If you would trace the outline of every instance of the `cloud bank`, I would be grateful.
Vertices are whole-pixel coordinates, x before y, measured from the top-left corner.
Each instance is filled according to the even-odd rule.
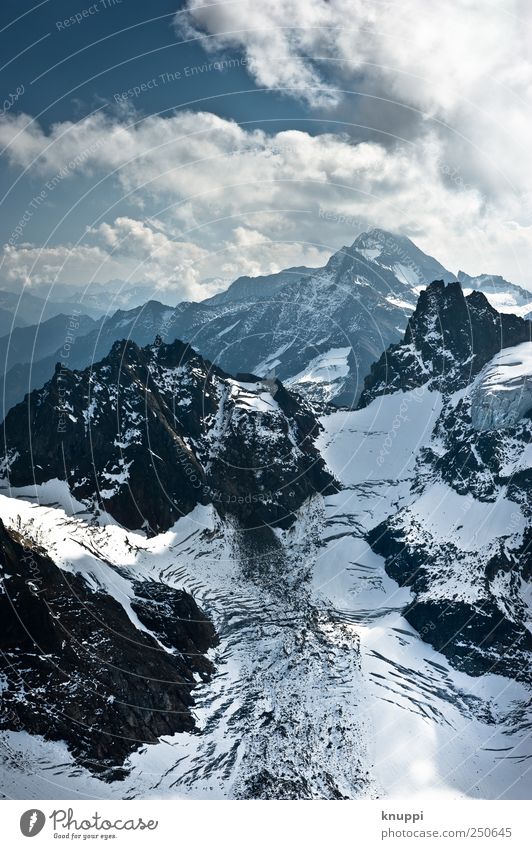
[[[516,216],[517,201],[513,195],[487,196],[445,160],[443,143],[438,133],[429,131],[416,141],[391,148],[376,141],[355,142],[348,134],[311,134],[293,129],[270,135],[262,130],[249,130],[210,113],[179,112],[165,117],[108,117],[101,112],[78,121],[58,123],[48,133],[28,115],[6,116],[0,122],[0,140],[15,177],[24,171],[37,191],[62,173],[64,185],[89,174],[98,191],[105,190],[110,200],[107,211],[81,232],[77,243],[34,246],[22,236],[11,240],[2,252],[3,277],[12,283],[125,279],[148,282],[170,289],[176,298],[200,299],[225,286],[239,274],[269,273],[294,264],[318,265],[343,244],[350,244],[360,231],[374,225],[407,234],[453,270],[501,272],[519,282],[532,282],[531,227]],[[116,214],[117,203],[128,206],[128,214]]]

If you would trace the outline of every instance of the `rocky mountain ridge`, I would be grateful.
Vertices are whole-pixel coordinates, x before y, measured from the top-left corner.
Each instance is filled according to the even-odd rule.
[[[69,368],[83,368],[105,356],[114,341],[128,337],[141,346],[150,344],[158,333],[166,343],[178,338],[190,342],[203,356],[230,373],[243,372],[274,376],[302,391],[319,409],[331,402],[338,406],[352,406],[359,398],[365,376],[382,351],[402,338],[408,317],[413,313],[419,293],[433,280],[455,281],[455,275],[405,237],[376,228],[360,234],[350,246],[344,246],[321,268],[293,267],[273,274],[238,278],[224,291],[201,302],[184,302],[173,307],[152,299],[131,309],[124,307],[101,320],[101,328],[82,337],[78,331],[67,362]],[[0,387],[5,412],[51,377],[56,362],[64,358],[60,338],[55,352],[42,357],[37,344],[31,364],[17,361],[5,376]],[[532,309],[532,297],[524,289],[492,275],[469,276],[459,272],[465,287],[483,292],[497,310],[525,315]],[[150,296],[147,288],[140,286],[132,303]],[[152,297],[162,297],[165,290],[155,289]],[[116,297],[112,303],[122,304]]]
[[[309,496],[335,487],[313,443],[320,427],[310,407],[302,399],[286,390],[278,380],[266,381],[249,374],[233,378],[198,355],[190,346],[178,341],[166,346],[159,337],[154,344],[140,349],[134,342],[116,342],[107,357],[82,372],[57,366],[54,376],[42,389],[33,391],[26,402],[12,409],[4,421],[4,471],[12,487],[22,487],[57,479],[66,481],[74,497],[95,509],[106,511],[128,529],[144,528],[150,533],[164,531],[198,504],[214,503],[220,514],[234,516],[246,526],[290,525],[294,513]]]
[[[523,377],[530,373],[531,323],[519,317],[498,313],[478,291],[465,297],[458,283],[434,282],[422,293],[402,342],[389,348],[373,367],[360,402],[361,409],[390,395],[400,398],[413,392],[419,398],[431,393],[440,399],[441,409],[425,447],[418,453],[415,477],[411,486],[411,502],[371,529],[367,537],[374,551],[385,557],[387,573],[401,585],[410,587],[416,596],[404,615],[409,622],[459,667],[473,674],[497,671],[520,680],[530,681],[529,664],[532,641],[529,601],[530,586],[531,500],[529,458],[531,404],[519,390],[505,400],[505,421],[487,415],[494,397],[487,397],[483,410],[483,427],[479,428],[479,383],[498,370],[505,356],[511,365],[518,361],[516,352],[525,349],[528,353],[520,367]],[[513,403],[515,415],[507,407]]]
[[[446,285],[443,281],[434,281],[420,293],[416,308],[408,323],[402,340],[388,348],[374,364],[365,380],[360,405],[364,406],[379,395],[400,390],[404,391],[425,385],[445,391],[455,392],[465,387],[499,350],[532,340],[532,322],[517,316],[497,312],[482,293],[475,291],[465,296],[458,281]]]

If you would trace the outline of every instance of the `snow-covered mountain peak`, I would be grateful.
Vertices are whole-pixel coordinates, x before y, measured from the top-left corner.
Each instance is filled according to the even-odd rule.
[[[393,272],[400,281],[417,292],[422,287],[437,279],[441,279],[449,283],[456,277],[441,265],[437,260],[423,252],[407,237],[377,228],[359,235],[352,245],[352,249],[363,255],[367,260],[377,264]]]

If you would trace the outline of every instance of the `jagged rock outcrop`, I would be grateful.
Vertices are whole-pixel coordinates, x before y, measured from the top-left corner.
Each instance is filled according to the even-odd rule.
[[[531,684],[530,660],[532,648],[529,614],[520,587],[521,581],[531,581],[531,535],[528,529],[525,541],[516,548],[506,545],[504,538],[484,547],[480,541],[477,551],[463,550],[454,538],[452,527],[447,539],[437,539],[432,535],[430,525],[424,527],[415,520],[407,508],[369,531],[367,538],[373,549],[385,558],[386,571],[401,586],[411,587],[415,599],[403,610],[403,615],[428,643],[448,658],[454,666],[474,676],[486,673],[499,674]]]
[[[376,396],[400,390],[404,391],[425,385],[446,392],[454,392],[469,384],[472,379],[493,356],[502,349],[529,341],[532,337],[532,322],[514,315],[498,313],[481,292],[475,291],[465,297],[458,281],[447,285],[442,281],[433,281],[420,295],[416,309],[409,321],[402,341],[389,347],[372,367],[365,381],[360,406],[367,406]]]
[[[39,484],[56,478],[67,482],[73,495],[90,507],[105,510],[126,527],[156,532],[167,529],[180,517],[198,505],[213,502],[221,515],[233,515],[245,526],[272,524],[289,526],[295,512],[313,493],[330,491],[335,485],[313,443],[320,426],[309,406],[275,380],[265,381],[249,374],[234,379],[199,356],[192,348],[178,340],[167,346],[158,338],[154,344],[141,349],[133,342],[115,342],[108,356],[84,372],[73,371],[57,366],[53,379],[10,412],[4,423],[5,469],[12,487]]]

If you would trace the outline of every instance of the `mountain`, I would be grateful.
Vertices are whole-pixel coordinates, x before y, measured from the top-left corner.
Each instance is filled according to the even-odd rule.
[[[527,448],[531,438],[532,398],[523,390],[527,380],[532,380],[532,323],[516,316],[498,313],[477,290],[466,296],[458,283],[435,282],[423,292],[401,343],[391,346],[373,367],[360,400],[360,408],[378,403],[383,396],[401,397],[407,409],[413,396],[431,395],[439,410],[420,454],[411,487],[414,498],[369,531],[368,539],[374,551],[385,557],[387,573],[401,585],[410,587],[415,595],[405,612],[405,619],[456,666],[474,675],[494,671],[529,683],[532,642],[527,594],[532,573],[529,549],[532,541],[530,474]]]
[[[441,279],[446,282],[451,282],[456,279],[454,274],[445,269],[438,261],[421,250],[407,237],[375,228],[362,234],[354,241],[353,248],[370,261],[390,271],[402,282],[416,291],[436,279]]]
[[[390,268],[367,259],[353,246],[337,252],[322,269],[295,268],[261,278],[238,278],[226,292],[199,303],[183,303],[172,309],[152,300],[134,310],[118,311],[104,322],[101,329],[88,334],[72,348],[69,365],[81,369],[105,354],[113,342],[127,336],[142,346],[152,341],[158,333],[166,341],[179,338],[189,342],[205,357],[230,373],[245,372],[261,375],[274,375],[294,385],[316,403],[352,404],[360,391],[363,378],[369,366],[387,344],[400,338],[407,317],[414,308],[417,295],[410,285],[399,281]],[[56,362],[62,359],[59,347],[55,354],[33,361],[31,367],[18,364],[5,376],[3,390],[5,412],[29,391],[39,386],[51,376]]]
[[[190,342],[202,355],[230,373],[243,372],[274,376],[306,395],[316,408],[324,409],[327,404],[351,407],[359,398],[367,370],[389,344],[399,341],[421,290],[436,278],[451,283],[455,278],[437,260],[421,251],[409,238],[377,229],[359,235],[350,247],[341,248],[322,268],[293,267],[271,275],[237,278],[226,291],[199,303],[186,302],[168,308],[151,299],[137,308],[120,310],[105,320],[101,333],[89,334],[71,350],[70,366],[81,369],[106,354],[113,341],[129,336],[140,345],[147,345],[160,333],[165,343],[177,338]],[[46,357],[34,356],[31,368],[19,361],[6,376],[3,388],[4,412],[23,399],[27,392],[42,385],[52,375],[56,362],[62,359],[60,348]],[[508,310],[519,297],[518,313],[528,313],[529,294],[497,277],[468,278],[470,287],[483,290],[493,306],[507,302]],[[114,294],[112,303],[129,303],[148,295],[151,288],[140,285]],[[83,298],[96,298],[100,306],[110,295],[100,283]]]
[[[171,332],[190,342],[208,358],[230,372],[244,369],[260,375],[274,374],[305,392],[315,401],[333,401],[338,405],[351,405],[358,396],[366,371],[382,349],[401,336],[408,314],[414,309],[417,296],[409,283],[402,282],[384,262],[380,264],[358,252],[358,239],[352,246],[341,248],[322,269],[295,269],[251,282],[244,277],[225,293],[197,304],[187,304],[176,310]]]
[[[168,322],[173,314],[173,309],[155,301],[149,301],[134,310],[118,310],[111,316],[95,326],[90,332],[85,334],[86,322],[78,322],[75,316],[69,315],[59,334],[54,352],[40,359],[34,355],[27,361],[16,362],[0,381],[0,396],[2,400],[4,416],[10,408],[22,401],[31,390],[42,386],[54,373],[57,362],[71,368],[83,368],[105,356],[114,342],[120,339],[129,338],[141,345],[145,345],[153,341],[158,333],[164,332]],[[40,328],[37,337],[41,338]]]
[[[3,374],[18,364],[22,364],[45,358],[58,351],[58,343],[63,343],[59,353],[64,355],[69,352],[75,339],[87,334],[98,326],[98,322],[86,315],[75,313],[67,315],[62,314],[33,325],[22,327],[16,327],[7,335],[0,337],[0,368]]]
[[[364,406],[377,395],[424,386],[450,391],[461,390],[500,349],[531,340],[531,322],[515,315],[499,313],[478,290],[465,297],[459,282],[455,282],[446,286],[443,281],[434,281],[420,295],[416,309],[409,321],[402,341],[389,347],[372,367],[366,379],[359,405]]]
[[[473,277],[460,270],[456,276],[466,293],[477,290],[482,292],[499,312],[511,313],[527,317],[532,311],[532,292],[505,280],[502,276],[496,275],[484,274]]]
[[[238,278],[225,290],[208,299],[209,305],[230,303],[244,300],[253,300],[270,299],[287,284],[308,276],[314,273],[316,269],[303,266],[292,267],[270,275],[260,275],[255,277],[243,276]]]
[[[0,335],[8,334],[11,331],[13,327],[24,327],[28,325],[28,322],[19,317],[15,317],[14,313],[8,309],[0,307]]]
[[[81,312],[97,319],[105,310],[94,308],[89,305],[80,306],[78,293],[72,300],[60,298],[56,300],[49,297],[47,292],[44,296],[36,295],[27,288],[23,288],[21,292],[14,292],[6,290],[0,290],[0,310],[10,313],[12,317],[10,326],[0,325],[2,335],[9,333],[12,327],[32,325],[61,314],[70,314],[76,306]]]
[[[153,283],[126,284],[123,280],[116,279],[101,283],[93,282],[82,291],[78,288],[72,292],[72,287],[64,287],[64,300],[76,304],[82,311],[85,305],[92,310],[97,311],[102,315],[106,315],[117,310],[127,311],[137,308],[150,301],[169,300],[175,306],[176,299],[172,297],[172,290],[164,286]]]
[[[108,356],[80,373],[58,365],[52,379],[9,412],[4,422],[4,458],[11,486],[22,487],[54,480],[66,480],[74,498],[109,514],[130,529],[146,528],[152,532],[165,531],[197,505],[213,503],[221,515],[236,515],[244,526],[289,526],[298,507],[313,494],[335,487],[312,443],[320,428],[310,408],[276,381],[264,381],[252,375],[230,376],[203,359],[187,345],[178,341],[166,346],[159,337],[154,344],[141,349],[132,341],[115,342]]]

